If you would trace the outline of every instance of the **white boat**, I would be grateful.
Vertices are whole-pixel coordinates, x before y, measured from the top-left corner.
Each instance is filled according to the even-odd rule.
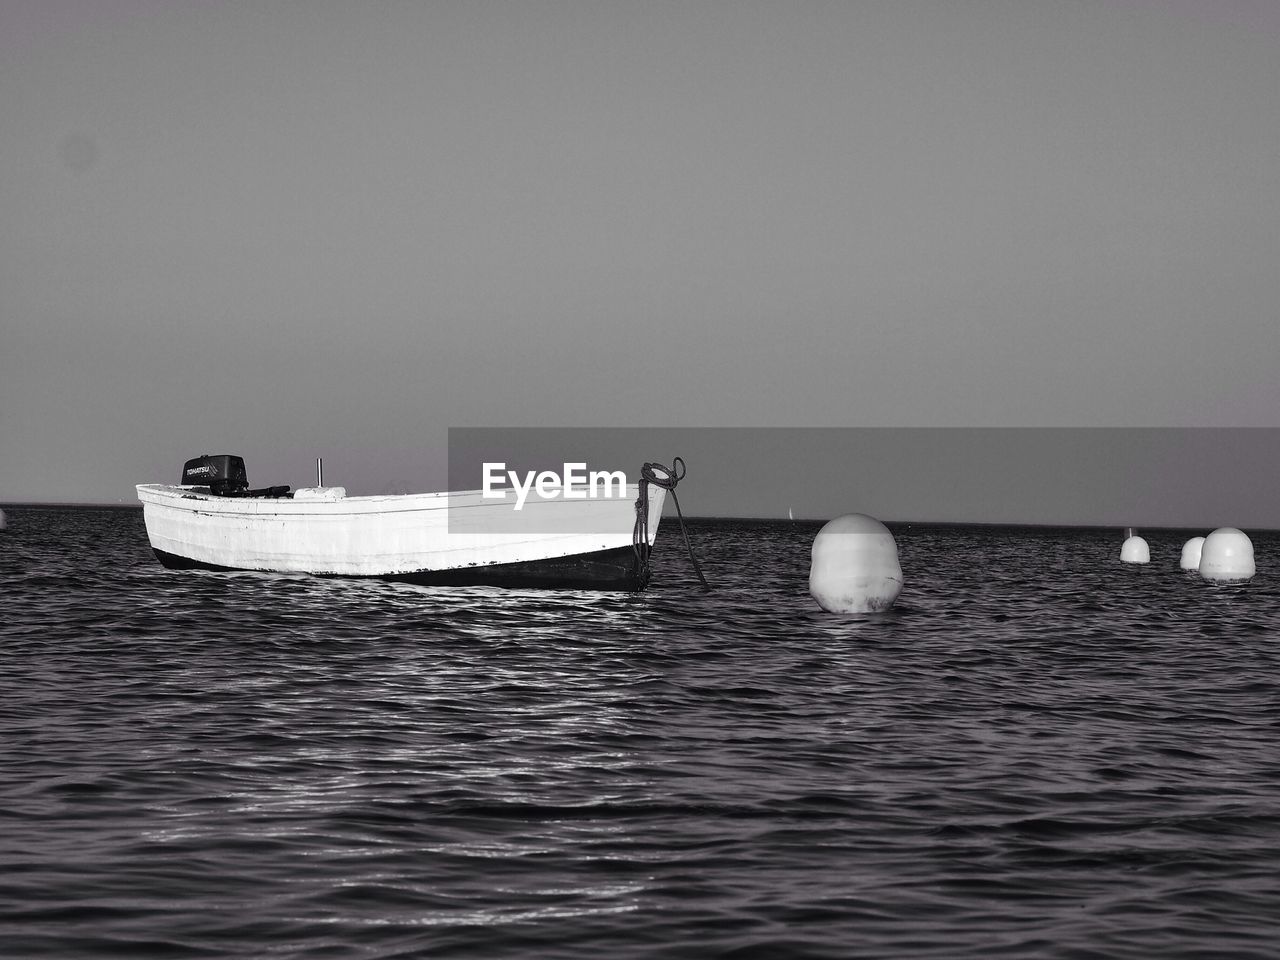
[[[151,547],[159,562],[171,569],[240,570],[376,578],[425,584],[639,590],[649,581],[649,556],[657,534],[666,493],[677,480],[660,465],[647,464],[639,482],[626,485],[625,495],[598,496],[596,490],[552,496],[529,495],[516,510],[516,493],[507,487],[499,499],[493,490],[349,497],[341,487],[247,489],[241,458],[222,455],[188,460],[181,484],[138,484],[137,490]]]

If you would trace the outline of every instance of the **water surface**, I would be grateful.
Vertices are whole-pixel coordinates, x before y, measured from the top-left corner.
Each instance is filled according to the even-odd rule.
[[[690,531],[714,592],[700,589],[674,524],[663,524],[651,588],[642,595],[445,588],[286,576],[165,571],[151,557],[138,510],[10,508],[0,553],[0,955],[18,957],[920,957],[1272,957],[1280,934],[1280,614],[1279,537],[1251,530],[1260,572],[1249,584],[1212,585],[1177,569],[1182,541],[1203,531],[1141,531],[1152,546],[1149,566],[1119,564],[1120,530],[895,525],[907,586],[890,614],[840,618],[819,612],[806,592],[813,523],[694,521]]]

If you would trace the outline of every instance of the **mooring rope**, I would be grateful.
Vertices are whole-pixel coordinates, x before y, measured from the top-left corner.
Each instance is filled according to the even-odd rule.
[[[647,462],[643,465],[638,486],[639,495],[635,505],[637,517],[633,535],[633,545],[642,579],[648,579],[650,551],[648,521],[648,485],[652,484],[670,492],[672,499],[675,504],[686,548],[693,567],[704,588],[709,590],[710,586],[704,576],[693,552],[676,492],[676,486],[686,473],[686,465],[682,458],[677,456],[670,469],[660,463]]]

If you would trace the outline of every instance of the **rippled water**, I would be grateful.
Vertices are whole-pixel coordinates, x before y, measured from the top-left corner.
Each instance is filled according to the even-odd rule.
[[[808,551],[818,524],[697,520],[690,529],[714,593],[698,587],[674,524],[663,525],[651,588],[641,596],[444,588],[279,576],[165,571],[151,559],[139,511],[11,508],[0,546],[0,954],[15,957],[608,957],[1274,957],[1280,934],[1280,537],[1251,531],[1261,572],[1248,585],[1211,585],[1177,568],[1185,532],[1141,530],[1153,547],[1149,567],[1119,564],[1120,530],[897,526],[907,585],[893,613],[855,619],[821,614],[806,594]]]

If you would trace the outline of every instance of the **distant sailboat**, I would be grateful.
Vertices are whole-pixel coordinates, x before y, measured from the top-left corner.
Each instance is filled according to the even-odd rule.
[[[788,517],[790,521],[794,521],[794,516],[792,508],[789,505],[788,513]]]

